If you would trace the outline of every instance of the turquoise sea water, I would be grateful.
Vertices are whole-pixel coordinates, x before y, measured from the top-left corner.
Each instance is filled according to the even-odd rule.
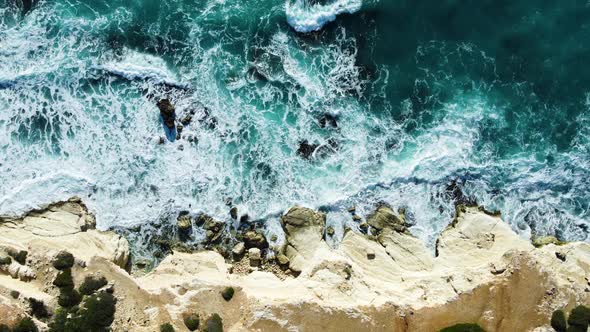
[[[82,196],[97,214],[99,227],[129,227],[162,220],[174,220],[178,211],[205,212],[229,221],[226,199],[231,197],[242,213],[276,228],[276,215],[295,203],[328,210],[328,222],[338,224],[350,217],[344,209],[353,204],[364,214],[379,200],[406,208],[413,223],[412,232],[429,242],[451,220],[454,210],[452,184],[489,209],[500,210],[507,221],[522,234],[554,234],[567,240],[587,240],[590,202],[590,7],[587,1],[476,0],[336,0],[332,1],[144,0],[0,0],[0,214],[11,214],[73,195]],[[164,132],[155,99],[170,98],[179,118],[194,111],[194,120],[182,130],[183,139],[157,144]],[[314,155],[305,159],[296,152],[304,140],[319,147]],[[320,119],[327,116],[325,127]]]

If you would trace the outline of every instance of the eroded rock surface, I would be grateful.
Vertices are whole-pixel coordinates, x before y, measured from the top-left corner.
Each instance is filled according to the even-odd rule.
[[[4,251],[3,261],[12,260],[0,268],[0,323],[13,324],[14,318],[30,313],[26,299],[33,298],[44,303],[50,312],[56,308],[56,288],[51,284],[57,272],[51,265],[58,252],[66,248],[76,258],[71,270],[77,287],[86,276],[102,275],[110,282],[104,289],[112,291],[117,300],[115,317],[111,328],[115,331],[158,331],[161,324],[171,323],[177,331],[186,331],[185,320],[188,314],[204,319],[218,315],[225,331],[287,331],[291,330],[354,331],[433,331],[459,323],[477,323],[488,331],[540,331],[548,329],[551,314],[556,308],[569,310],[577,304],[589,304],[590,245],[583,243],[549,243],[537,248],[517,235],[497,216],[489,215],[475,208],[461,208],[455,221],[438,237],[436,255],[417,239],[398,227],[401,214],[381,210],[378,236],[374,237],[351,231],[346,232],[343,240],[336,249],[327,246],[323,240],[326,218],[324,214],[307,208],[293,207],[281,219],[287,242],[285,253],[277,253],[276,264],[299,270],[297,277],[287,275],[283,278],[255,266],[245,273],[231,273],[235,267],[214,250],[191,253],[175,252],[167,257],[151,273],[135,278],[117,265],[126,259],[115,259],[121,239],[114,234],[89,230],[82,232],[78,222],[88,211],[66,208],[48,209],[17,220],[4,220],[0,225],[0,247],[29,252],[22,265]],[[5,268],[14,264],[31,270],[33,278],[12,278]],[[243,259],[257,259],[260,249],[252,246],[246,254],[243,242],[237,255],[247,255]],[[216,234],[223,230],[215,220],[203,219],[200,224]],[[221,295],[228,286],[236,292],[229,301]],[[35,320],[42,329],[46,321]],[[18,298],[9,295],[18,291]]]

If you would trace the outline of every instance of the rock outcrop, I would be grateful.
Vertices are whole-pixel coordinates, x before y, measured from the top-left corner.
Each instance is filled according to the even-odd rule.
[[[116,234],[74,228],[88,213],[80,202],[68,202],[69,209],[54,206],[21,218],[0,223],[0,246],[5,254],[2,261],[27,267],[33,274],[32,278],[14,279],[6,272],[0,272],[0,324],[14,324],[14,318],[31,314],[27,299],[32,298],[45,304],[50,314],[56,307],[57,289],[52,284],[57,272],[52,265],[57,257],[65,257],[63,266],[70,269],[76,286],[84,280],[99,275],[110,282],[106,287],[104,281],[98,286],[116,297],[116,310],[111,328],[115,331],[157,331],[162,324],[170,323],[178,331],[187,331],[186,318],[192,317],[190,326],[208,326],[213,320],[227,331],[286,331],[290,330],[355,331],[435,331],[459,323],[477,323],[487,331],[548,331],[551,314],[556,309],[569,310],[577,304],[589,304],[590,245],[585,243],[547,244],[537,248],[517,235],[497,216],[489,215],[476,208],[460,208],[456,219],[438,238],[436,252],[398,226],[403,219],[390,208],[378,210],[379,221],[373,219],[371,227],[379,230],[377,237],[348,230],[335,250],[324,243],[325,214],[299,206],[292,208],[281,218],[287,244],[284,253],[277,253],[276,262],[298,272],[298,276],[277,277],[274,273],[254,267],[244,274],[231,273],[236,268],[217,252],[207,251],[192,253],[175,252],[167,257],[152,272],[135,278],[119,267],[127,257],[118,256],[120,239]],[[246,245],[242,243],[236,254],[247,259],[259,259],[260,249],[253,246],[245,253]],[[223,230],[216,220],[205,218],[200,222],[216,235]],[[25,264],[21,265],[4,249],[9,247],[15,252],[27,251]],[[43,329],[51,318],[35,318],[35,322]],[[66,254],[57,255],[63,249],[73,254],[74,265]],[[234,291],[231,297],[224,296],[228,287]],[[10,296],[16,291],[20,297]]]

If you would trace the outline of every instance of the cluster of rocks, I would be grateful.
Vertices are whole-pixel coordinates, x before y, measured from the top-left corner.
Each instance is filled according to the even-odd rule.
[[[217,126],[217,119],[211,115],[209,109],[201,105],[186,110],[178,119],[175,105],[169,100],[169,99],[165,98],[159,100],[156,104],[160,112],[160,115],[164,124],[166,136],[170,141],[179,140],[183,138],[192,143],[197,141],[193,135],[182,135],[183,131],[186,126],[190,125],[194,118],[197,118],[199,122],[203,124],[206,128],[213,129]],[[164,143],[164,139],[162,136],[159,140],[160,145]]]
[[[177,219],[177,228],[180,241],[185,241],[191,238],[194,227],[201,227],[205,233],[204,247],[219,252],[228,260],[234,262],[233,273],[248,273],[256,269],[273,271],[282,277],[286,275],[298,275],[302,270],[307,260],[319,245],[323,244],[326,239],[335,235],[335,229],[331,226],[326,226],[326,217],[324,213],[300,206],[295,206],[288,210],[280,219],[285,235],[285,242],[280,246],[270,244],[277,242],[277,236],[273,235],[269,242],[261,228],[257,229],[248,224],[248,215],[239,216],[237,208],[230,200],[227,204],[230,208],[229,215],[232,220],[239,220],[244,229],[238,230],[233,229],[233,225],[228,225],[204,213],[194,218],[187,212],[181,212]],[[405,210],[400,208],[396,214],[392,208],[385,204],[380,204],[365,220],[357,214],[354,207],[348,209],[354,221],[358,222],[360,231],[378,238],[386,229],[391,231],[409,235],[408,226],[405,220]],[[367,254],[367,259],[373,259],[375,254],[369,250]],[[180,246],[176,245],[172,247],[178,250]]]

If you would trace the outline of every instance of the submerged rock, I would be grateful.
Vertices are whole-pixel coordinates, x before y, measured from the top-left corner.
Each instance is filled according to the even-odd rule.
[[[320,128],[324,128],[328,126],[333,126],[331,127],[338,128],[337,119],[334,115],[326,113],[319,118],[318,121]]]
[[[165,125],[169,128],[174,128],[175,120],[175,108],[173,104],[171,103],[169,99],[163,99],[159,101],[158,101],[157,105],[160,111],[160,115],[161,115]]]
[[[313,154],[319,146],[318,144],[311,144],[307,141],[309,140],[304,140],[300,142],[299,143],[299,147],[297,151],[298,155],[305,159],[310,159],[313,155]]]

